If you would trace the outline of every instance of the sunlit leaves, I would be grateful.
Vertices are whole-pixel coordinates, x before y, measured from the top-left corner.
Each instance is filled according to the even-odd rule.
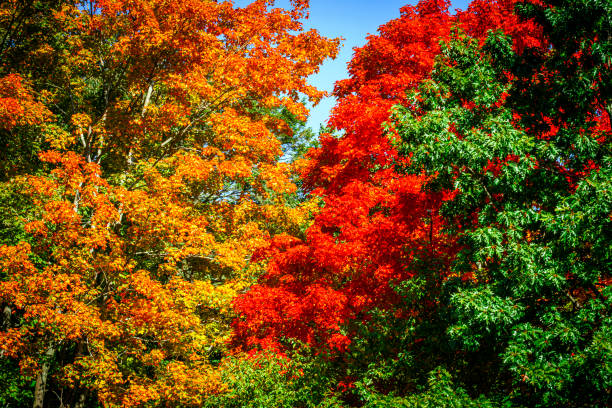
[[[2,354],[18,361],[26,375],[38,377],[35,398],[62,404],[100,404],[104,406],[201,406],[208,396],[225,390],[212,363],[225,351],[233,312],[230,303],[262,273],[263,263],[250,260],[254,251],[267,246],[268,238],[283,231],[300,232],[312,206],[298,206],[292,164],[280,162],[284,146],[307,113],[303,99],[318,100],[323,94],[305,82],[325,59],[336,55],[338,43],[313,31],[301,31],[309,2],[295,1],[291,10],[273,8],[270,1],[257,1],[241,9],[231,3],[203,0],[176,2],[162,0],[53,2],[8,2],[1,5],[0,124],[2,143],[11,146],[10,154],[0,156],[6,176],[23,188],[11,190],[1,204],[27,203],[6,222],[12,234],[2,238],[0,296],[9,313],[2,318]]]

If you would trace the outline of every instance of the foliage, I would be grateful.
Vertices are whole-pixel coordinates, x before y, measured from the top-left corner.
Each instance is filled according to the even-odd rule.
[[[394,155],[379,126],[388,116],[388,109],[400,100],[406,85],[414,84],[429,72],[428,61],[432,61],[438,49],[438,37],[451,27],[446,2],[428,1],[419,6],[402,8],[403,17],[381,28],[381,36],[371,37],[369,45],[357,51],[351,66],[351,79],[337,85],[335,93],[340,98],[329,124],[345,134],[339,138],[323,134],[320,148],[309,151],[304,168],[305,186],[325,202],[318,212],[313,225],[307,230],[305,243],[290,237],[278,237],[258,256],[271,258],[265,277],[245,295],[236,301],[236,308],[243,318],[235,323],[237,341],[247,346],[275,344],[285,336],[343,351],[349,343],[351,335],[344,324],[378,305],[396,303],[398,299],[388,282],[405,279],[414,272],[404,267],[411,254],[405,247],[412,247],[414,252],[432,250],[441,243],[432,241],[438,226],[419,226],[420,220],[412,213],[423,214],[437,205],[435,200],[426,200],[419,192],[419,177],[397,178],[390,163]],[[405,61],[375,76],[382,62],[400,51],[405,54]],[[411,56],[411,44],[422,44],[422,54]]]
[[[536,2],[518,6],[522,16],[514,15],[515,1],[477,1],[453,18],[446,12],[447,2],[427,1],[402,9],[402,17],[387,24],[357,52],[349,68],[351,77],[338,83],[335,92],[339,99],[329,123],[340,136],[323,136],[320,148],[309,152],[304,181],[324,202],[303,242],[279,236],[261,256],[271,257],[267,272],[249,292],[237,300],[236,341],[244,347],[290,348],[295,337],[328,354],[340,384],[347,384],[343,402],[357,406],[471,406],[602,406],[609,402],[608,322],[609,244],[609,119],[606,114],[607,95],[609,12],[603,2]],[[393,122],[381,131],[391,106],[398,103]],[[569,22],[575,22],[579,30],[565,35]]]
[[[427,191],[454,191],[454,196],[442,205],[440,212],[447,221],[447,233],[458,237],[461,247],[450,271],[464,278],[464,282],[455,288],[448,301],[450,313],[447,334],[456,350],[463,353],[470,368],[495,379],[484,391],[491,392],[506,390],[513,402],[528,406],[604,406],[609,402],[610,378],[609,341],[604,339],[610,330],[609,272],[610,268],[610,172],[609,117],[600,109],[609,99],[602,86],[597,99],[582,103],[582,112],[558,93],[556,87],[565,81],[563,73],[549,72],[549,64],[520,58],[512,51],[510,38],[492,32],[481,50],[476,40],[458,37],[444,48],[429,81],[424,82],[411,97],[412,104],[396,110],[394,127],[402,138],[401,152],[410,156],[409,172],[426,172],[428,179],[424,186]],[[559,113],[541,109],[542,105],[524,103],[527,98],[539,99],[551,98]],[[537,82],[534,87],[527,87],[533,73],[549,77],[550,87]],[[542,59],[553,63],[559,57],[556,43]],[[559,4],[559,13],[567,11]]]
[[[427,389],[422,392],[416,393],[406,398],[377,394],[369,395],[364,397],[366,402],[365,407],[388,408],[396,407],[400,408],[435,408],[440,407],[491,408],[499,406],[482,396],[475,399],[471,398],[464,389],[457,387],[453,384],[452,377],[445,369],[437,368],[430,373],[427,383]]]
[[[610,153],[612,72],[611,13],[609,0],[474,0],[467,10],[450,15],[448,0],[426,0],[401,9],[401,17],[384,25],[356,52],[349,66],[350,77],[335,84],[336,106],[319,139],[305,125],[306,101],[315,102],[324,94],[305,82],[325,59],[336,55],[338,42],[302,28],[309,1],[291,0],[289,9],[275,8],[272,0],[256,0],[244,8],[213,0],[9,0],[0,4],[0,384],[0,405],[94,407],[597,407],[610,405],[611,382],[612,158]]]
[[[336,55],[338,42],[301,28],[309,2],[293,0],[289,10],[271,7],[273,2],[260,0],[240,9],[230,2],[145,0],[42,1],[4,1],[0,7],[0,141],[8,147],[0,154],[3,188],[0,206],[11,210],[2,219],[0,258],[0,304],[4,310],[0,340],[1,362],[17,361],[23,375],[36,381],[32,405],[113,406],[201,406],[207,397],[227,389],[216,366],[225,352],[232,317],[231,300],[258,278],[263,264],[249,261],[252,253],[274,235],[284,231],[300,235],[313,204],[298,201],[290,163],[282,158],[287,147],[297,146],[289,157],[300,155],[300,143],[291,139],[305,119],[304,97],[315,102],[324,94],[305,82],[325,59]]]
[[[303,174],[305,185],[324,202],[303,242],[287,237],[278,237],[261,256],[271,258],[266,273],[256,286],[234,303],[241,317],[235,324],[237,343],[245,347],[290,347],[289,339],[296,338],[338,356],[339,381],[348,384],[370,381],[374,392],[413,389],[427,380],[427,374],[439,365],[438,359],[412,345],[428,335],[425,328],[439,312],[435,307],[442,283],[448,276],[448,267],[456,249],[455,238],[440,233],[444,223],[436,212],[448,195],[421,192],[422,175],[403,175],[396,171],[397,152],[383,132],[383,126],[393,105],[407,102],[405,91],[414,88],[429,75],[442,40],[449,37],[452,25],[463,24],[468,31],[480,34],[488,27],[510,26],[524,34],[520,44],[537,43],[538,31],[530,22],[520,22],[512,13],[512,2],[475,2],[467,11],[453,17],[447,12],[449,2],[431,0],[403,8],[401,17],[381,27],[379,36],[371,36],[367,45],[357,50],[349,68],[351,78],[337,83],[335,93],[339,100],[328,123],[341,136],[323,135],[320,148],[309,151]],[[422,297],[410,296],[398,288],[416,278],[420,279],[416,285],[425,292]],[[484,7],[498,18],[490,20],[477,17]],[[364,398],[348,390],[345,397],[355,403]],[[387,374],[373,374],[383,364]],[[436,343],[431,349],[441,350],[444,346]],[[398,353],[406,357],[396,364]],[[422,361],[421,367],[413,361]]]
[[[215,407],[285,407],[289,408],[310,407],[342,407],[340,403],[331,391],[332,384],[331,379],[327,371],[329,366],[323,359],[297,352],[289,358],[285,355],[277,354],[268,351],[244,356],[233,357],[226,359],[220,368],[224,382],[230,387],[228,392],[209,399],[206,406]]]
[[[26,407],[32,404],[28,403],[33,399],[34,385],[32,379],[22,376],[19,371],[19,367],[16,361],[8,359],[0,359],[0,384],[2,384],[2,389],[0,389],[0,405],[4,407]]]

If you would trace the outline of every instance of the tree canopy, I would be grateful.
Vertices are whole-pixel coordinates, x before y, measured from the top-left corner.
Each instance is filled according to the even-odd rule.
[[[14,407],[604,407],[612,402],[612,338],[610,288],[612,265],[612,159],[610,150],[612,111],[612,10],[609,0],[474,0],[466,10],[451,14],[449,0],[425,0],[402,8],[400,17],[385,24],[354,53],[347,78],[337,82],[333,93],[338,101],[318,138],[305,126],[307,101],[316,103],[324,94],[306,81],[327,58],[335,58],[340,42],[303,29],[309,1],[292,0],[288,9],[275,7],[273,0],[258,0],[239,8],[230,1],[100,0],[8,0],[0,6],[0,339],[0,405]]]

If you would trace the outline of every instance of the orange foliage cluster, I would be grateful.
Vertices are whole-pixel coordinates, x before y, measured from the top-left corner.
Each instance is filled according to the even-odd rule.
[[[96,396],[103,407],[202,405],[203,398],[224,388],[209,361],[212,352],[222,347],[228,335],[232,299],[252,283],[263,267],[249,258],[280,230],[298,230],[308,215],[307,209],[289,207],[284,196],[296,191],[289,165],[278,162],[283,153],[276,134],[292,130],[273,114],[283,110],[301,119],[307,112],[300,99],[318,100],[324,94],[306,83],[306,78],[317,70],[324,59],[336,56],[338,41],[322,37],[315,31],[303,32],[300,20],[307,15],[308,0],[294,0],[292,10],[272,8],[273,1],[259,0],[244,8],[210,0],[100,0],[64,2],[49,17],[58,40],[30,49],[16,69],[33,76],[31,88],[17,73],[0,78],[0,128],[10,130],[16,126],[45,124],[48,128],[40,147],[40,171],[35,175],[22,174],[13,180],[31,205],[24,221],[27,240],[0,247],[0,300],[13,314],[8,329],[0,331],[0,349],[3,355],[18,359],[23,372],[37,377],[36,393],[42,392],[50,356],[61,364],[50,380],[76,395]],[[55,64],[44,74],[34,75],[47,56]],[[13,13],[18,4],[3,5],[2,12]]]
[[[48,120],[51,114],[44,105],[35,100],[27,86],[19,75],[15,74],[10,74],[0,79],[0,129],[11,130],[17,126],[28,126],[39,125]]]

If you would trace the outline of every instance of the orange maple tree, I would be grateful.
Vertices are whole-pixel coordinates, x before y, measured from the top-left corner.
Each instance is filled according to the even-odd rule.
[[[63,404],[85,406],[95,400],[108,407],[201,405],[206,396],[224,389],[212,362],[228,335],[232,299],[252,283],[263,267],[249,257],[279,231],[297,231],[309,212],[287,204],[287,196],[295,192],[289,164],[278,162],[283,153],[279,136],[293,132],[283,117],[306,118],[303,96],[317,102],[323,94],[305,82],[326,58],[336,56],[338,41],[322,37],[315,30],[303,32],[301,20],[307,16],[308,0],[293,0],[291,10],[273,8],[273,1],[260,0],[240,9],[228,1],[101,0],[43,2],[45,29],[29,4],[8,1],[1,6],[0,24],[10,41],[2,43],[0,70],[0,130],[4,144],[19,143],[37,159],[31,166],[1,158],[9,181],[28,204],[15,227],[18,231],[0,247],[0,302],[5,310],[0,338],[1,355],[17,360],[23,373],[36,377],[35,408],[56,398]],[[53,387],[55,396],[45,390]]]

